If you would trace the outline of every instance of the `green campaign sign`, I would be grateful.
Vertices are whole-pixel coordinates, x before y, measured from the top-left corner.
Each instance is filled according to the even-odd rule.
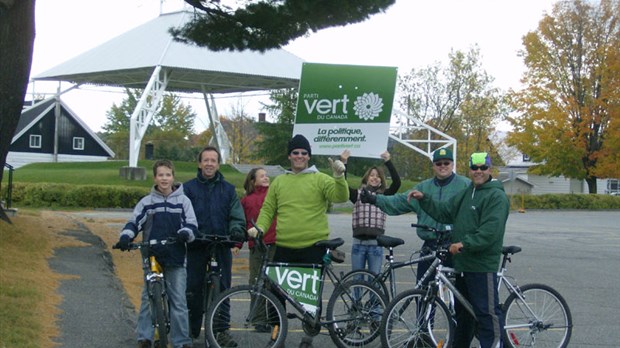
[[[398,68],[390,67],[361,66],[303,63],[294,129],[294,134],[303,134],[310,142],[313,154],[324,155],[340,154],[344,149],[349,149],[352,156],[378,158],[381,153],[386,150]]]
[[[321,278],[321,269],[312,267],[273,266],[268,266],[265,271],[268,277],[283,288],[286,292],[303,306],[307,310],[312,313],[317,313],[320,297],[319,293]]]

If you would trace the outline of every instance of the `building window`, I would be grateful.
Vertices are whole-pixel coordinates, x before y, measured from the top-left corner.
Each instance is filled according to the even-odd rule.
[[[522,155],[523,162],[530,162],[530,160],[531,160],[529,155],[525,154]]]
[[[82,137],[74,137],[73,140],[73,149],[76,150],[84,150],[84,138]]]
[[[30,148],[41,148],[41,135],[30,135],[29,140],[29,144]]]

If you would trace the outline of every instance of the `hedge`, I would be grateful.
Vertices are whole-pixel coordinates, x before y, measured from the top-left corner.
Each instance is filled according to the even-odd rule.
[[[17,206],[42,207],[67,207],[90,208],[128,208],[133,209],[139,200],[147,194],[150,190],[139,187],[94,185],[77,185],[46,183],[14,183],[12,193],[12,205]]]
[[[138,201],[148,193],[148,189],[137,187],[101,185],[77,185],[46,183],[13,183],[12,202],[14,206],[44,207],[101,208],[134,208]],[[545,194],[541,195],[517,195],[509,196],[513,210],[523,209],[578,209],[597,210],[620,209],[620,196],[580,194]],[[6,187],[3,187],[2,197],[6,197]],[[243,191],[237,190],[239,196]]]
[[[543,194],[541,195],[514,195],[510,198],[512,208],[516,210],[522,208],[527,209],[574,209],[597,210],[620,209],[620,196],[616,196],[595,194]]]

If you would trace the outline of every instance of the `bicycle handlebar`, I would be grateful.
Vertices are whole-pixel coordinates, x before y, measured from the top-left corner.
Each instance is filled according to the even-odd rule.
[[[447,245],[442,245],[448,243],[450,243],[449,238],[452,232],[453,231],[449,229],[445,230],[440,230],[436,228],[426,225],[422,224],[412,223],[410,227],[419,228],[429,231],[434,232],[436,235],[437,246],[440,247],[442,246],[447,247]]]
[[[177,239],[177,238],[173,237],[169,237],[169,238],[162,240],[156,240],[156,239],[139,242],[131,242],[129,245],[129,250],[133,250],[140,249],[144,247],[148,247],[153,246],[158,244],[163,245],[167,245],[176,243]],[[112,249],[120,249],[120,247],[119,243],[117,243],[112,246]]]

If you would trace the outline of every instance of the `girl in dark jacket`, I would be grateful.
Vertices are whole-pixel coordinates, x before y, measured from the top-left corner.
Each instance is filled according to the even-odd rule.
[[[390,154],[386,151],[380,155],[390,174],[392,181],[391,185],[387,187],[386,179],[383,171],[381,167],[374,166],[368,169],[362,179],[361,186],[357,189],[353,188],[349,188],[350,192],[349,199],[354,205],[352,217],[353,239],[351,258],[352,270],[367,268],[377,275],[381,271],[383,256],[383,248],[377,245],[376,236],[384,234],[387,215],[374,205],[363,203],[358,199],[361,188],[366,188],[373,194],[393,195],[398,192],[401,184],[400,178],[395,168],[390,160]],[[340,156],[342,162],[346,164],[350,154],[349,150],[345,150]]]

